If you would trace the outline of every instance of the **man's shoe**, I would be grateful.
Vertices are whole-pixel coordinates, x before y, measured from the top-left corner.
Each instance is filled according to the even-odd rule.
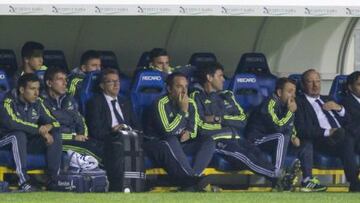
[[[19,186],[19,192],[34,192],[38,191],[35,187],[26,182],[24,183]]]
[[[315,177],[314,177],[309,180],[305,182],[302,182],[301,185],[302,186],[300,190],[300,191],[305,192],[322,192],[327,190],[327,186],[321,185],[319,180]]]
[[[349,192],[360,192],[360,182],[356,182],[358,183],[350,183],[349,190]]]
[[[207,184],[204,188],[200,189],[204,192],[220,192],[223,190],[219,187],[211,184]]]
[[[284,191],[294,191],[294,187],[297,183],[298,182],[298,178],[301,174],[301,164],[299,159],[295,159],[287,170],[285,175],[283,179],[283,187]]]
[[[277,178],[273,178],[272,183],[272,192],[280,192],[284,191],[284,181],[286,173],[282,170],[279,177]]]

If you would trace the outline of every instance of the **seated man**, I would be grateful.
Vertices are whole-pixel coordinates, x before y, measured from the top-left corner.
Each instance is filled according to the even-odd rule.
[[[88,138],[88,130],[86,125],[85,120],[78,110],[78,106],[74,98],[66,92],[67,78],[66,74],[63,69],[58,68],[54,67],[47,70],[46,71],[44,76],[45,90],[41,96],[43,100],[45,107],[47,107],[56,118],[60,124],[60,132],[62,137],[63,143],[63,150],[66,151],[70,149],[79,153],[84,154],[90,155],[94,157],[101,163],[102,149],[98,147],[96,141],[92,140]]]
[[[101,62],[100,55],[97,51],[93,50],[88,50],[82,54],[80,61],[80,67],[78,67],[72,70],[68,79],[68,92],[69,92],[71,96],[75,96],[75,98],[78,98],[79,91],[81,87],[82,82],[88,72],[99,70],[101,69]]]
[[[248,139],[255,145],[259,146],[263,150],[272,154],[275,161],[275,166],[276,170],[282,170],[289,142],[291,136],[295,136],[294,139],[297,139],[294,125],[295,112],[297,108],[295,100],[296,85],[295,82],[287,78],[279,78],[276,83],[275,93],[269,98],[262,102],[262,103],[251,115],[249,119],[245,134]]]
[[[20,76],[26,73],[35,73],[35,71],[40,70],[45,70],[48,68],[47,67],[43,65],[43,55],[44,47],[41,43],[32,41],[27,41],[23,46],[21,50],[22,66],[15,75],[13,79],[14,84],[11,86],[15,86],[17,81]]]
[[[347,88],[348,92],[347,96],[343,99],[342,104],[346,110],[344,127],[347,131],[350,135],[351,134],[354,139],[355,143],[355,149],[357,153],[360,153],[360,71],[355,71],[347,77]]]
[[[29,73],[21,76],[18,81],[17,89],[6,97],[0,109],[0,114],[2,119],[0,119],[0,129],[3,139],[9,136],[13,136],[17,139],[18,151],[12,153],[18,153],[19,159],[17,164],[21,165],[17,172],[23,176],[20,180],[20,189],[28,191],[33,187],[28,183],[28,178],[26,174],[27,164],[27,153],[42,153],[46,152],[47,173],[50,177],[48,186],[51,186],[52,182],[51,180],[58,175],[60,168],[62,149],[60,134],[58,132],[59,124],[51,114],[49,110],[45,107],[43,103],[39,98],[39,94],[40,82],[37,76]]]
[[[174,68],[173,69],[170,65],[170,59],[169,55],[165,49],[161,48],[155,48],[151,50],[149,54],[150,60],[149,66],[147,67],[141,67],[135,71],[134,76],[136,76],[138,72],[139,72],[143,70],[155,70],[159,71],[163,73],[165,77],[173,72]]]
[[[346,177],[350,184],[349,191],[360,191],[360,186],[358,178],[359,170],[355,160],[354,143],[352,137],[347,134],[342,127],[341,122],[342,117],[346,114],[344,107],[332,101],[329,97],[320,95],[321,85],[320,75],[315,69],[309,69],[303,73],[301,79],[305,94],[297,97],[296,101],[298,107],[295,118],[295,126],[301,145],[300,159],[303,169],[303,178],[301,190],[306,192],[311,191],[324,191],[326,187],[319,185],[319,181],[314,179],[312,176],[313,160],[313,150],[339,157],[343,164]]]
[[[211,137],[198,135],[198,130],[199,120],[195,102],[187,97],[188,82],[186,76],[181,73],[173,73],[167,77],[167,94],[161,97],[155,101],[153,111],[154,116],[150,116],[151,120],[147,125],[149,128],[145,133],[154,139],[145,145],[145,150],[158,164],[165,168],[169,176],[179,183],[183,187],[189,187],[197,182],[205,169],[210,162],[215,149],[215,145]],[[193,164],[190,164],[186,155],[194,155]],[[199,185],[195,190],[202,190],[205,186]]]
[[[100,78],[100,83],[101,93],[96,95],[88,101],[86,113],[86,121],[89,128],[89,137],[99,142],[103,145],[103,160],[110,184],[109,190],[114,191],[122,191],[122,174],[120,173],[122,169],[118,167],[123,167],[122,158],[117,156],[122,156],[122,149],[115,148],[113,144],[115,138],[118,133],[118,130],[126,128],[127,125],[135,129],[137,125],[132,111],[132,107],[129,101],[121,99],[118,95],[120,90],[120,81],[118,71],[114,69],[103,69]]]
[[[196,102],[201,122],[201,126],[199,134],[212,137],[216,143],[216,152],[220,153],[235,167],[239,169],[248,168],[258,174],[263,175],[271,180],[275,189],[282,190],[285,185],[281,178],[281,171],[272,164],[259,149],[245,139],[241,138],[241,133],[246,125],[247,117],[240,105],[236,101],[232,92],[230,91],[223,91],[223,84],[224,80],[223,73],[223,69],[222,65],[216,62],[210,62],[198,69],[198,78],[200,86],[196,86],[197,90],[192,93],[191,96]]]

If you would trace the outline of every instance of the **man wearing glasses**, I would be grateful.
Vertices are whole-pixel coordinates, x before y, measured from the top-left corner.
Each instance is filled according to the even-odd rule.
[[[118,97],[120,89],[120,81],[118,71],[114,69],[105,69],[101,71],[100,80],[100,87],[101,93],[96,95],[88,101],[86,119],[89,129],[89,137],[103,143],[104,151],[104,156],[103,158],[106,171],[109,178],[111,191],[120,191],[122,188],[121,181],[122,177],[120,177],[119,171],[121,171],[119,168],[121,159],[122,153],[120,148],[115,147],[112,142],[117,142],[116,138],[119,130],[125,129],[129,126],[135,128],[135,120],[133,115],[131,105],[129,101],[123,100]]]

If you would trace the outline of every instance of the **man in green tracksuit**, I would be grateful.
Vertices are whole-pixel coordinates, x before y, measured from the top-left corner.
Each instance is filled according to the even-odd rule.
[[[63,150],[65,151],[70,149],[79,153],[85,154],[93,156],[100,161],[102,157],[102,147],[94,140],[88,140],[88,130],[83,116],[79,113],[77,104],[74,98],[66,92],[66,73],[62,69],[54,67],[46,71],[44,76],[45,90],[41,96],[45,105],[51,112],[53,114],[60,124],[60,132],[62,136],[63,144]]]
[[[81,87],[82,82],[88,72],[96,71],[101,69],[101,62],[100,55],[97,51],[93,50],[88,50],[82,54],[80,62],[80,66],[72,70],[69,76],[68,81],[68,91],[70,95],[75,97],[77,100],[79,97],[79,91]]]

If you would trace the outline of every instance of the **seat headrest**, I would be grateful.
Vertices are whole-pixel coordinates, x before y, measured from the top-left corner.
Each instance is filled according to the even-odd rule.
[[[335,101],[340,102],[347,93],[347,84],[346,86],[347,80],[347,75],[337,75],[333,81],[329,94]]]
[[[68,68],[65,56],[63,51],[59,50],[45,50],[43,54],[44,61],[44,65],[50,68],[54,67],[58,67],[61,68],[67,72],[68,72]]]
[[[240,73],[252,73],[257,75],[270,74],[270,70],[268,65],[267,60],[264,54],[260,53],[246,53],[242,55],[237,68],[235,74]]]
[[[302,75],[303,74],[292,74],[288,76],[288,78],[294,80],[296,84],[296,94],[298,95],[302,95],[303,93],[303,88],[301,79]]]
[[[198,52],[200,53],[196,53],[192,54],[189,60],[189,64],[190,64],[197,67],[201,66],[201,64],[209,62],[216,62],[217,60],[215,54],[208,52]]]
[[[18,67],[16,59],[16,56],[13,50],[5,49],[0,49],[0,68],[1,68],[6,72],[7,76],[12,77],[16,72]]]
[[[144,52],[143,52],[138,61],[137,66],[138,67],[148,67],[150,62],[150,52],[146,51]]]
[[[118,63],[117,58],[114,52],[110,51],[99,51],[100,55],[101,62],[101,66],[104,68],[111,68],[119,70],[119,66]]]

